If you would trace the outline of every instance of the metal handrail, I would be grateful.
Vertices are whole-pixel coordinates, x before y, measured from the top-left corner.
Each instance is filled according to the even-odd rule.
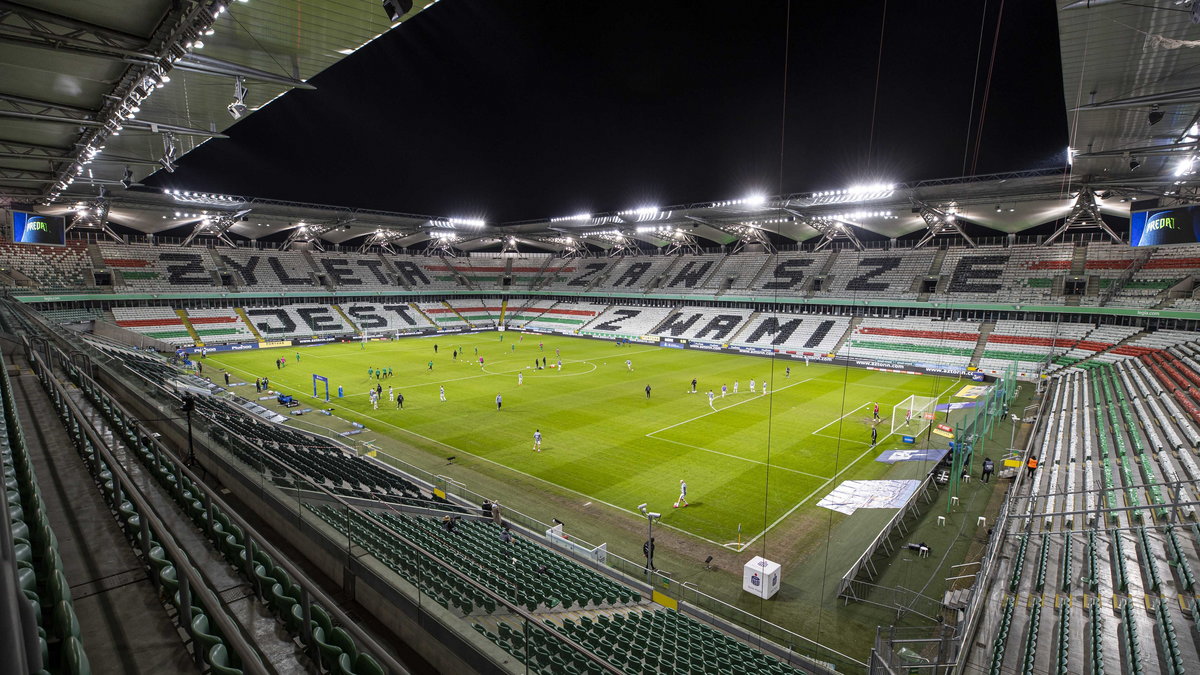
[[[98,383],[88,375],[76,370],[76,374],[82,381],[92,384],[109,405],[121,411],[123,415],[134,421],[144,442],[149,442],[157,458],[161,453],[172,459],[176,472],[186,476],[202,494],[205,510],[209,514],[207,535],[212,536],[213,511],[218,509],[243,531],[247,550],[251,550],[251,546],[268,554],[275,565],[284,569],[307,597],[301,600],[306,613],[312,602],[317,602],[341,624],[359,645],[363,646],[391,673],[401,675],[410,672],[354,621],[339,608],[335,600],[328,595],[299,568],[295,565],[209,487],[169,448],[157,437],[146,429],[144,425]]]
[[[239,658],[243,670],[254,675],[267,675],[271,672],[262,660],[262,655],[245,637],[240,628],[229,615],[221,611],[223,603],[185,552],[176,542],[169,530],[111,452],[110,448],[87,415],[76,404],[39,354],[30,352],[30,360],[42,383],[51,392],[62,400],[68,411],[88,438],[96,452],[105,462],[117,488],[117,500],[126,499],[134,504],[141,522],[141,534],[138,540],[142,555],[149,558],[151,532],[170,560],[174,561],[179,578],[181,599],[180,608],[185,628],[191,624],[191,595],[199,595],[216,627]],[[98,467],[92,464],[89,468],[96,475]]]

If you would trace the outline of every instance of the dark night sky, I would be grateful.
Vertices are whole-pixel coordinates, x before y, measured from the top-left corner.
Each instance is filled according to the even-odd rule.
[[[882,65],[877,73],[883,2],[792,3],[790,26],[781,0],[597,2],[578,0],[444,0],[313,79],[317,91],[293,91],[229,129],[230,140],[213,140],[184,157],[177,172],[148,179],[150,185],[447,216],[478,217],[497,222],[738,197],[757,190],[772,194],[837,188],[874,180],[905,181],[1061,165],[1067,140],[1054,2],[1007,3],[1002,19],[977,163],[975,138],[1000,4],[949,0],[889,3],[882,40]],[[785,33],[791,33],[787,61],[786,139],[780,176],[781,119],[784,113]],[[982,50],[968,157],[964,162],[982,20]],[[874,139],[868,151],[876,84]]]

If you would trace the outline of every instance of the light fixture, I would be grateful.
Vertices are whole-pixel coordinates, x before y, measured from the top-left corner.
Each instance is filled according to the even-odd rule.
[[[126,166],[124,170],[123,178],[121,179],[121,183],[124,188],[128,189],[132,186],[133,180],[133,174],[130,167]]]
[[[244,84],[244,78],[240,76],[235,78],[234,99],[227,107],[227,110],[233,119],[237,120],[248,112],[248,108],[245,104],[244,99],[248,93],[248,89]]]
[[[1141,162],[1136,159],[1131,159],[1129,162],[1129,169],[1131,172],[1137,169],[1141,166]]]
[[[1001,213],[1002,211],[1002,207],[999,205],[998,204],[995,208],[995,209],[997,213]]]
[[[1152,126],[1161,121],[1164,117],[1164,112],[1161,111],[1158,104],[1154,104],[1148,116],[1148,123]]]
[[[399,22],[404,15],[411,11],[413,4],[413,0],[383,0],[382,6],[392,23]]]

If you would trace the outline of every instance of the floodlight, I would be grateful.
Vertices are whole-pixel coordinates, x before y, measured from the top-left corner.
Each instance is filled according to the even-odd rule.
[[[383,0],[382,5],[390,20],[393,23],[400,21],[402,17],[412,9],[413,5],[412,0]]]
[[[246,105],[244,99],[248,93],[248,89],[244,84],[244,78],[240,76],[235,79],[234,100],[226,107],[229,114],[236,120],[247,113],[249,109]]]
[[[1158,104],[1154,104],[1148,116],[1148,122],[1152,127],[1163,119],[1165,114],[1159,108]]]
[[[755,194],[751,195],[744,200],[747,205],[754,206],[760,206],[766,203],[767,197],[759,192]]]

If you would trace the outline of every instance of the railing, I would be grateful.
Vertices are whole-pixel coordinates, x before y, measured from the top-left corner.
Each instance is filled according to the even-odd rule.
[[[931,472],[924,479],[909,499],[909,503],[899,510],[881,530],[860,556],[842,577],[837,588],[836,597],[844,597],[848,600],[866,600],[860,596],[850,591],[852,584],[864,567],[870,570],[870,562],[880,545],[889,540],[893,529],[903,521],[912,511],[916,505],[917,499],[925,496],[932,483],[933,476]]]
[[[866,663],[748,612],[699,590],[674,581],[669,576],[657,574],[659,581],[670,581],[669,592],[680,604],[680,610],[686,613],[689,604],[736,628],[744,638],[760,647],[768,646],[764,640],[786,648],[804,658],[835,665],[839,670],[865,668]],[[443,490],[449,498],[456,498],[460,504],[475,506],[491,499],[441,475],[436,474],[389,455],[385,465],[392,465],[421,484]],[[623,581],[640,585],[645,573],[645,561],[633,561],[607,550],[603,565],[620,574]],[[504,518],[533,533],[543,535],[554,526],[514,509],[501,505]],[[339,437],[337,441],[350,446],[356,454],[363,455],[378,448],[369,443],[351,436]],[[601,567],[593,558],[583,555],[577,549],[557,546],[553,540],[547,540],[550,544],[577,561],[593,567]],[[328,429],[300,420],[292,420],[288,426],[302,426],[311,433],[327,438]],[[600,546],[572,535],[571,540],[580,550],[597,550]]]
[[[116,493],[115,501],[120,504],[123,498],[131,502],[140,518],[140,534],[136,540],[142,560],[150,560],[151,535],[163,549],[166,558],[174,562],[179,584],[181,620],[180,625],[186,629],[191,627],[192,596],[200,599],[219,633],[241,662],[242,671],[255,675],[268,675],[271,671],[263,661],[263,656],[254,645],[249,642],[231,616],[223,612],[224,604],[198,569],[190,561],[190,557],[179,546],[168,528],[112,453],[105,439],[54,376],[51,370],[39,354],[30,350],[28,354],[35,372],[52,397],[59,399],[96,454],[83,457],[94,477],[99,476],[100,469],[96,462],[97,456],[111,475]]]

